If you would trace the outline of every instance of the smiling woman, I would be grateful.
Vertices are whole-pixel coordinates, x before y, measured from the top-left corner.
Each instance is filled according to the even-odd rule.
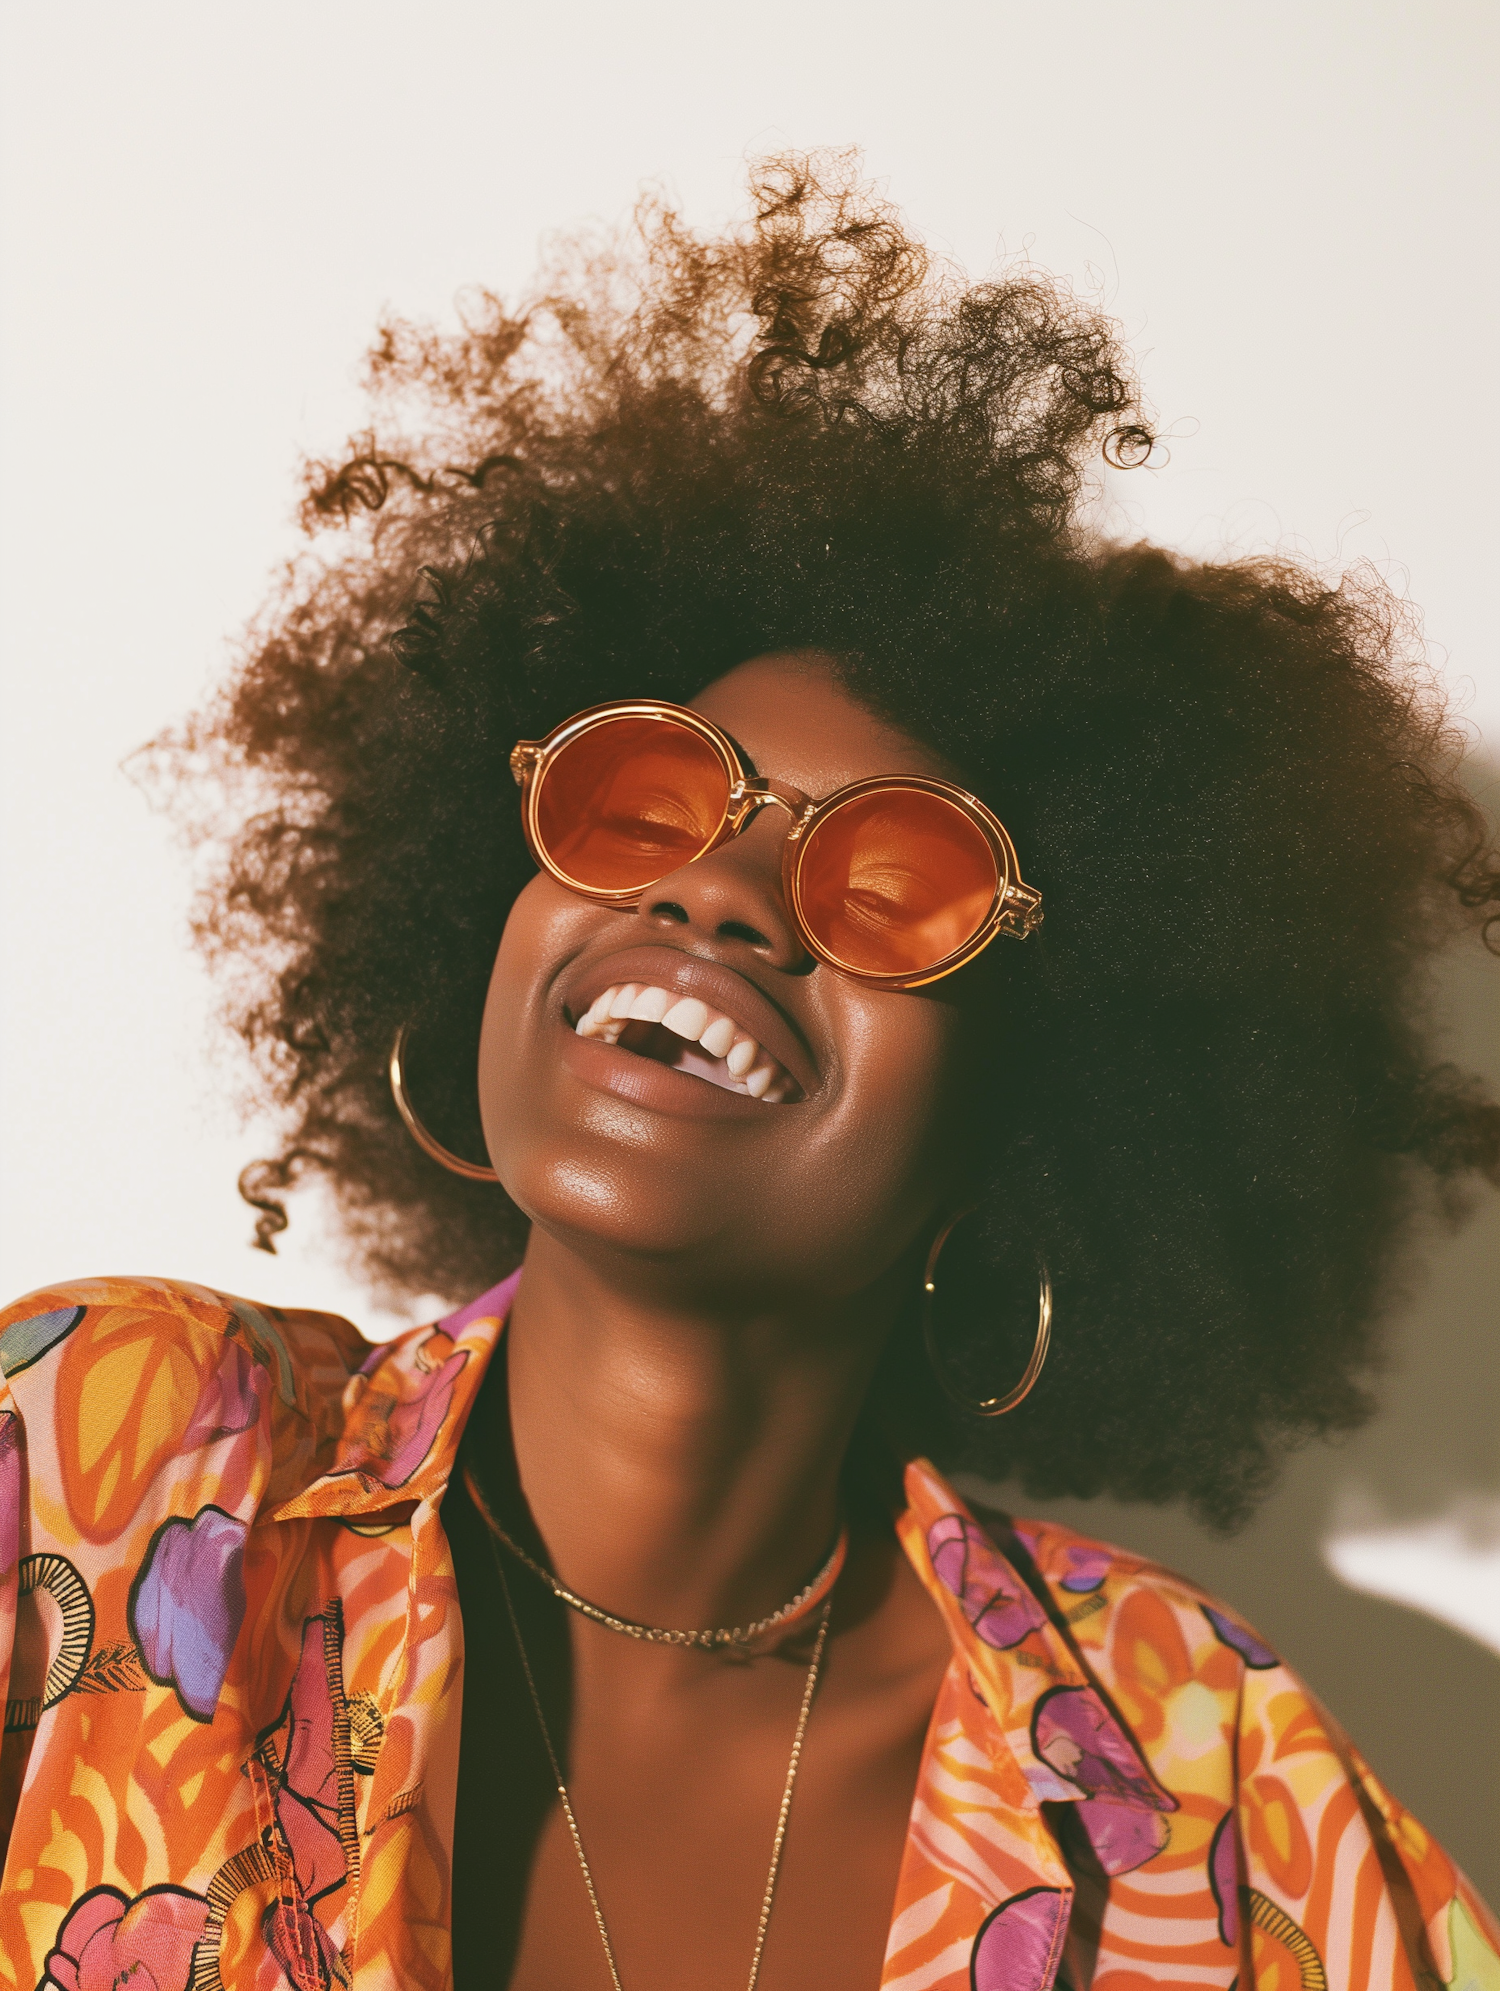
[[[744,228],[706,241],[648,204],[634,240],[564,249],[521,310],[485,298],[451,337],[391,323],[372,351],[373,430],[308,480],[309,562],[268,610],[220,702],[161,750],[165,765],[254,790],[199,920],[286,1138],[242,1183],[270,1250],[301,1177],[326,1180],[372,1281],[454,1301],[444,1320],[373,1348],[347,1323],[136,1279],[38,1293],[0,1316],[0,1497],[16,1626],[0,1791],[10,1836],[0,1918],[7,1982],[84,1991],[141,1974],[162,1991],[756,1985],[771,1991],[1002,1991],[1500,1983],[1500,1938],[1471,1888],[1252,1629],[1185,1581],[1059,1527],[974,1512],[942,1476],[957,1464],[1017,1473],[1032,1491],[1176,1498],[1225,1523],[1246,1513],[1290,1443],[1361,1418],[1375,1323],[1411,1207],[1432,1180],[1500,1170],[1500,1110],[1429,1051],[1425,967],[1440,942],[1493,911],[1498,878],[1433,684],[1381,587],[1268,566],[1195,567],[1085,531],[1088,465],[1141,459],[1152,440],[1114,331],[1030,267],[977,286],[937,267],[841,160],[766,165]]]

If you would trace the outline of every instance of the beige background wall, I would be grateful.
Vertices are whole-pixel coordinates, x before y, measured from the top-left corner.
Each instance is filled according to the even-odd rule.
[[[1491,757],[1500,752],[1494,594],[1496,13],[1489,6],[1341,0],[1206,8],[1177,0],[896,4],[586,0],[548,7],[505,0],[229,0],[216,5],[54,1],[0,16],[3,328],[0,619],[5,678],[0,1033],[0,1288],[107,1270],[171,1272],[281,1302],[334,1306],[383,1331],[306,1214],[276,1261],[250,1254],[232,1181],[258,1139],[229,1110],[235,1072],[215,1052],[204,985],[184,943],[184,864],[119,763],[201,693],[286,552],[295,462],[359,422],[355,364],[382,306],[443,315],[462,284],[520,285],[545,228],[624,211],[642,180],[660,175],[704,222],[734,208],[747,151],[854,141],[936,246],[982,272],[998,254],[1029,254],[1101,294],[1130,330],[1172,447],[1171,464],[1112,484],[1115,524],[1199,550],[1290,545],[1325,563],[1371,558],[1426,608],[1434,654]],[[1500,1897],[1500,1834],[1492,1814],[1500,1756],[1500,1390],[1494,1346],[1500,1229],[1493,1198],[1462,1239],[1439,1239],[1402,1312],[1385,1415],[1347,1448],[1305,1454],[1251,1531],[1225,1546],[1167,1515],[1094,1511],[1084,1523],[1178,1563],[1229,1595],[1305,1670],[1393,1783]],[[1453,1016],[1499,1082],[1495,992],[1471,960],[1454,968]]]

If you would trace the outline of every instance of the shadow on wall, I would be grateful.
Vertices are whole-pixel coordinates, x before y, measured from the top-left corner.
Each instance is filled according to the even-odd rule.
[[[1042,1513],[1179,1570],[1240,1609],[1344,1725],[1383,1781],[1447,1847],[1491,1905],[1500,1903],[1500,1657],[1485,1644],[1415,1608],[1347,1588],[1325,1561],[1324,1546],[1353,1506],[1366,1509],[1392,1529],[1473,1513],[1500,1513],[1500,1198],[1482,1189],[1473,1216],[1457,1235],[1434,1225],[1424,1267],[1393,1320],[1381,1415],[1349,1441],[1301,1452],[1251,1524],[1230,1540],[1217,1539],[1180,1512],[1105,1501],[1034,1502],[1011,1486],[984,1489],[983,1497],[1014,1513]],[[1500,1092],[1500,963],[1469,941],[1445,972],[1444,1007],[1451,1026],[1445,1052]],[[1475,1554],[1472,1581],[1500,1584],[1500,1560]],[[1455,1556],[1451,1589],[1463,1584],[1463,1560]]]

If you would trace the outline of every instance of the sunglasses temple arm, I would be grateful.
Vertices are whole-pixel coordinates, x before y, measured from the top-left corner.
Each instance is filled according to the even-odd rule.
[[[520,740],[513,749],[509,757],[509,765],[517,786],[523,788],[528,775],[535,773],[543,758],[543,749],[539,743]]]
[[[1040,892],[1017,879],[1007,887],[997,929],[1011,938],[1023,939],[1043,922],[1042,897]]]

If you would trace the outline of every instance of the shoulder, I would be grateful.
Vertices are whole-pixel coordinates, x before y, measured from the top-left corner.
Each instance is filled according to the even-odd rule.
[[[1127,1549],[1086,1536],[1058,1522],[981,1513],[981,1518],[1029,1566],[1079,1643],[1116,1673],[1141,1674],[1160,1687],[1182,1684],[1206,1671],[1236,1676],[1281,1668],[1280,1658],[1236,1610],[1189,1579]]]
[[[1043,1601],[1087,1674],[1127,1725],[1162,1785],[1181,1793],[1214,1761],[1213,1780],[1223,1784],[1226,1801],[1236,1778],[1291,1751],[1299,1753],[1306,1786],[1327,1792],[1346,1785],[1354,1773],[1347,1736],[1270,1644],[1237,1610],[1190,1579],[1132,1552],[1053,1521],[1010,1520],[1003,1547]]]
[[[336,1431],[347,1381],[371,1349],[349,1322],[333,1316],[265,1307],[182,1280],[107,1277],[73,1281],[36,1291],[0,1309],[0,1406],[8,1423],[0,1444],[24,1445],[34,1478],[56,1472],[73,1491],[86,1479],[94,1497],[114,1509],[167,1461],[259,1428],[275,1450],[315,1451]],[[297,1426],[295,1438],[275,1427]]]
[[[1369,1949],[1381,1920],[1409,1935],[1414,1965],[1429,1945],[1449,1983],[1461,1956],[1493,1968],[1500,1930],[1443,1848],[1382,1785],[1334,1718],[1236,1610],[1183,1575],[1053,1521],[1020,1519],[973,1507],[984,1532],[1044,1603],[1106,1705],[1090,1721],[1033,1726],[1033,1744],[1093,1799],[1123,1792],[1107,1766],[1126,1760],[1108,1741],[1119,1720],[1167,1801],[1174,1916],[1189,1913],[1190,1870],[1206,1876],[1220,1941],[1234,1946],[1243,1912],[1256,1925],[1256,1953],[1301,1982],[1331,1945],[1347,1954],[1351,1926]],[[1088,1803],[1079,1806],[1081,1827],[1105,1867],[1118,1835]]]

